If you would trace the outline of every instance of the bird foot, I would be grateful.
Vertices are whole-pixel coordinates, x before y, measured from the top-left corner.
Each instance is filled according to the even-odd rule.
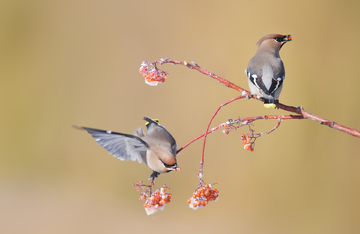
[[[161,174],[155,171],[153,171],[153,172],[150,176],[148,180],[151,180],[151,185],[153,185],[155,181],[155,177],[156,178]]]

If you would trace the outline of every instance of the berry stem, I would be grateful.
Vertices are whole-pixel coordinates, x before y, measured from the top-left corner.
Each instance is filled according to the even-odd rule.
[[[209,131],[210,126],[214,118],[220,110],[223,107],[227,105],[236,100],[242,99],[247,97],[247,95],[245,93],[244,95],[236,97],[220,105],[215,112],[211,118],[207,126],[204,136],[203,146],[202,151],[202,155],[200,163],[199,178],[201,179],[203,175],[204,155],[205,151],[205,147],[207,135]]]
[[[279,122],[283,120],[294,119],[304,119],[304,117],[300,115],[264,115],[262,116],[254,116],[250,117],[240,118],[236,120],[232,120],[231,122],[232,126],[234,124],[241,124],[238,126],[234,127],[234,129],[239,128],[241,127],[257,120],[266,119],[264,120],[278,119],[279,121],[275,127],[268,132],[259,134],[262,135],[269,134],[278,128],[280,124]],[[207,135],[225,126],[231,124],[228,122],[219,125],[196,137],[183,146],[179,149],[178,148],[177,154],[178,154],[187,147],[194,142]],[[246,124],[242,124],[245,123],[246,121]]]

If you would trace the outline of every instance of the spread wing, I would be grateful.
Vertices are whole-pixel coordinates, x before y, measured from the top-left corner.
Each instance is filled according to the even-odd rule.
[[[121,160],[126,160],[126,161],[131,159],[133,161],[138,160],[140,164],[142,161],[141,153],[146,152],[148,145],[145,141],[138,137],[133,135],[109,131],[90,128],[85,127],[75,126],[77,128],[86,130],[92,137],[96,139],[97,144],[103,147],[111,154],[115,157]]]

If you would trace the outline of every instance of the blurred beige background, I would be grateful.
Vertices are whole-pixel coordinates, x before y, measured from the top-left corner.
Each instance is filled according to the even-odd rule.
[[[212,114],[220,104],[238,95],[238,93],[201,74],[181,66],[165,65],[160,68],[170,73],[166,83],[153,87],[147,86],[138,70],[142,61],[154,61],[166,56],[176,60],[195,61],[201,66],[247,89],[246,76],[243,71],[256,50],[256,41],[267,33],[292,34],[293,41],[285,45],[281,52],[287,75],[280,101],[285,104],[295,106],[302,105],[306,110],[349,127],[360,129],[360,112],[358,92],[360,83],[359,73],[360,1],[241,1],[237,0],[213,1],[82,1],[78,0],[42,1],[2,0],[0,10],[0,205],[0,233],[156,233],[160,232],[178,233],[360,233],[360,156],[360,139],[307,120],[284,121],[279,129],[270,135],[260,138],[253,153],[243,150],[240,137],[247,128],[226,136],[219,131],[210,135],[207,142],[204,180],[209,183],[217,182],[220,193],[220,200],[196,211],[189,209],[186,201],[196,187],[202,141],[195,142],[177,157],[183,171],[159,176],[157,186],[168,182],[174,199],[162,211],[147,217],[132,183],[146,180],[151,172],[145,165],[134,162],[121,162],[110,155],[86,133],[70,128],[74,124],[128,133],[144,124],[143,116],[158,118],[176,138],[180,147],[203,132]],[[288,114],[280,110],[266,110],[260,102],[243,99],[223,108],[213,122],[213,127],[231,118],[268,114]],[[269,131],[277,121],[264,121],[255,123],[257,131]]]

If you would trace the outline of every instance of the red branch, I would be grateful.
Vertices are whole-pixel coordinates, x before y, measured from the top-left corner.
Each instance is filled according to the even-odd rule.
[[[200,163],[199,178],[201,179],[203,175],[203,174],[204,156],[206,140],[207,134],[209,130],[210,126],[210,125],[212,121],[216,115],[220,110],[223,107],[227,105],[236,100],[242,99],[247,97],[247,95],[243,95],[234,98],[220,105],[211,118],[207,126],[207,128],[205,132],[204,137],[202,153],[202,157]]]
[[[297,117],[295,118],[300,119],[310,119],[319,123],[338,130],[349,134],[356,137],[360,137],[360,131],[355,129],[346,127],[337,123],[315,115],[304,110],[301,106],[299,107],[288,106],[281,103],[279,103],[275,106],[278,108],[286,111],[295,113],[301,116],[301,118]],[[172,60],[168,58],[164,58],[160,61],[156,61],[153,63],[156,68],[156,63],[162,64],[169,63],[177,65],[183,65],[191,69],[196,70],[201,73],[217,80],[225,86],[231,88],[240,92],[242,92],[242,95],[246,95],[256,100],[263,101],[262,98],[258,98],[257,96],[251,96],[251,93],[247,90],[240,87],[218,76],[212,72],[207,70],[202,69],[197,63],[193,62],[190,63],[179,61]],[[181,148],[179,151],[183,150]],[[208,133],[206,132],[205,136]],[[248,117],[251,118],[253,117]]]

